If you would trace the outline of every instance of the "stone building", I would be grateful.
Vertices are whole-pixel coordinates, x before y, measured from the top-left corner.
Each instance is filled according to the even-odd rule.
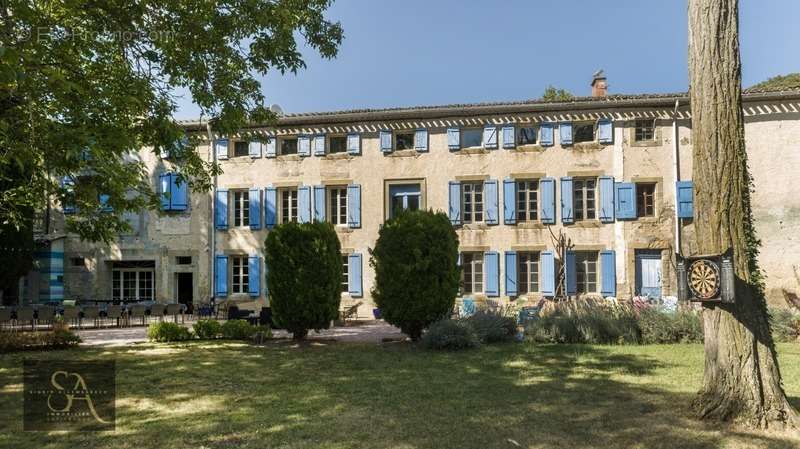
[[[342,261],[346,275],[342,287],[344,303],[360,302],[359,317],[371,317],[373,276],[368,259],[382,223],[400,209],[435,209],[449,214],[460,240],[464,296],[505,301],[553,295],[558,264],[553,237],[563,233],[574,245],[564,258],[568,294],[620,297],[676,295],[675,251],[692,254],[693,214],[693,200],[690,108],[686,94],[650,95],[606,95],[604,78],[589,96],[566,102],[523,101],[282,115],[276,127],[251,126],[232,136],[218,136],[203,122],[184,122],[186,130],[203,138],[196,151],[222,167],[214,192],[187,192],[170,177],[170,161],[144,149],[139,155],[151,170],[154,185],[170,193],[162,213],[144,212],[128,216],[135,230],[110,246],[91,244],[67,237],[64,243],[64,286],[66,298],[148,299],[203,303],[213,296],[235,300],[241,307],[258,309],[267,304],[264,276],[263,243],[270,228],[285,221],[328,220],[334,224],[343,249]],[[744,95],[747,146],[755,187],[753,206],[762,243],[761,266],[766,271],[769,296],[780,297],[780,289],[797,290],[792,266],[800,262],[800,191],[793,187],[792,168],[800,165],[800,92],[750,92]]]

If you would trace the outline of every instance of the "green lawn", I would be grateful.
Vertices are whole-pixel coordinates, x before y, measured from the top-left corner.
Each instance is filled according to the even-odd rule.
[[[508,438],[530,448],[800,448],[800,437],[739,432],[697,422],[691,418],[689,406],[702,375],[702,347],[698,345],[654,346],[537,346],[510,344],[459,353],[428,352],[403,344],[386,346],[349,344],[304,347],[276,344],[260,347],[229,343],[192,343],[113,349],[85,349],[0,356],[0,448],[134,448],[369,448],[515,448]],[[61,433],[21,432],[21,362],[23,358],[117,359],[118,363],[117,431],[112,433]],[[787,390],[795,405],[800,407],[800,345],[780,345],[779,350]]]

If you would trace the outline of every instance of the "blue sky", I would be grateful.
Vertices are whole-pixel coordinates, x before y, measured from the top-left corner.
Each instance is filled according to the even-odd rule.
[[[346,36],[336,60],[322,60],[312,49],[302,48],[308,68],[295,74],[272,72],[260,79],[268,102],[280,104],[286,112],[298,112],[529,99],[539,97],[548,84],[567,89],[577,95],[588,95],[592,72],[602,67],[608,77],[610,93],[657,93],[685,91],[688,85],[686,0],[614,0],[603,2],[587,0],[507,0],[492,2],[469,0],[338,0],[328,12],[329,19],[341,21]],[[740,35],[745,87],[779,74],[800,71],[800,28],[795,23],[800,14],[800,0],[740,0]],[[198,118],[199,112],[188,97],[180,98],[177,119]]]

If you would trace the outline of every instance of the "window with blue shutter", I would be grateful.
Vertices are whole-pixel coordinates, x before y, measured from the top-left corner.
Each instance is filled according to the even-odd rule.
[[[266,142],[265,157],[269,158],[273,158],[277,156],[277,143],[276,145],[277,139],[274,137],[269,137]]]
[[[348,256],[348,292],[350,296],[358,298],[363,296],[362,267],[362,255],[359,253],[353,253]]]
[[[419,152],[428,152],[428,133],[426,129],[419,129],[415,131],[415,149]]]
[[[575,252],[568,250],[565,253],[564,267],[566,288],[566,296],[573,296],[577,294],[577,270]]]
[[[227,297],[228,293],[228,257],[223,255],[217,255],[215,259],[215,297]]]
[[[572,123],[559,123],[560,142],[562,146],[567,145],[572,145],[573,141],[572,134]]]
[[[552,146],[554,143],[554,128],[552,123],[542,123],[540,126],[540,146]]]
[[[497,149],[497,128],[494,126],[485,126],[483,133],[483,144],[484,148],[489,149]]]
[[[554,252],[550,250],[541,251],[540,258],[541,272],[540,276],[541,280],[541,284],[540,288],[543,296],[548,297],[555,297],[555,263]]]
[[[249,154],[251,158],[261,158],[262,156],[262,150],[263,144],[259,141],[250,141],[249,144]]]
[[[678,181],[676,184],[676,196],[678,215],[679,218],[693,218],[693,181]]]
[[[500,295],[499,286],[499,254],[494,251],[489,251],[484,253],[485,279],[485,294],[489,297],[497,297]]]
[[[170,210],[179,211],[187,210],[188,206],[188,183],[184,180],[179,180],[179,176],[175,173],[171,173],[170,180],[171,199]]]
[[[561,177],[561,193],[560,197],[561,201],[561,209],[562,223],[567,224],[574,223],[573,206],[573,182],[572,177]]]
[[[612,297],[616,296],[616,279],[615,252],[612,250],[605,250],[600,252],[601,285],[601,295],[605,297],[612,296]]]
[[[260,257],[257,255],[250,255],[248,261],[248,292],[251,297],[256,297],[260,296],[261,274],[260,265]],[[252,224],[252,217],[251,222]]]
[[[323,134],[321,135],[315,135],[313,142],[313,148],[314,146],[313,152],[315,156],[325,156],[325,135]]]
[[[516,182],[513,178],[508,178],[503,181],[503,195],[504,217],[504,223],[507,225],[511,225],[516,224]]]
[[[497,180],[488,180],[484,182],[484,195],[485,207],[484,211],[485,215],[485,223],[488,225],[495,225],[499,224],[499,210],[498,185]]]
[[[617,182],[615,186],[616,201],[615,208],[615,212],[617,220],[634,219],[637,217],[636,204],[636,185],[632,183]]]
[[[514,297],[518,296],[517,269],[517,255],[516,251],[505,251],[505,285],[506,295],[510,297]]]
[[[541,222],[544,224],[556,224],[555,211],[555,178],[542,178],[539,183],[540,192]]]
[[[380,131],[379,135],[380,141],[380,148],[382,152],[387,153],[392,152],[392,132],[387,130],[383,130],[385,131]]]
[[[218,189],[215,198],[215,227],[219,230],[224,230],[228,228],[228,189]]]
[[[311,186],[298,186],[298,222],[303,223],[307,223],[311,221]]]
[[[448,128],[447,131],[448,148],[452,151],[456,151],[460,149],[460,128]]]
[[[615,214],[614,194],[615,188],[614,177],[602,176],[599,179],[599,189],[600,201],[599,220],[604,223],[610,223],[614,221]]]
[[[314,193],[313,216],[315,221],[321,222],[325,222],[325,208],[326,210],[325,195],[326,189],[324,185],[314,186]]]
[[[613,127],[611,119],[599,119],[598,122],[598,127],[599,143],[613,143]]]
[[[347,214],[348,226],[351,228],[361,228],[361,186],[358,184],[347,185]]]
[[[262,279],[263,291],[266,302],[269,303],[269,282],[268,284],[269,267],[267,263],[266,256],[263,261],[263,276],[260,278]]]
[[[298,144],[298,155],[304,157],[310,156],[311,154],[310,146],[311,138],[308,136],[298,136],[297,140]]]
[[[214,142],[215,152],[217,160],[224,160],[228,159],[228,149],[229,141],[226,139],[219,139]]]
[[[347,150],[348,154],[355,155],[361,155],[361,148],[360,144],[361,144],[360,134],[352,133],[347,135]]]
[[[161,211],[166,211],[170,210],[171,204],[171,173],[163,173],[159,175],[159,179],[161,207]]]
[[[502,144],[504,149],[511,149],[515,147],[515,127],[512,125],[507,125],[502,128]]]
[[[448,213],[451,223],[455,226],[462,224],[461,209],[461,185],[459,181],[449,181],[449,204]]]
[[[74,196],[75,191],[74,187],[75,183],[73,178],[69,176],[66,176],[61,179],[61,187],[66,190],[66,197]],[[62,205],[62,209],[64,214],[72,214],[76,213],[76,207],[74,201],[67,198],[65,198]]]
[[[251,188],[248,195],[249,205],[249,224],[250,228],[256,230],[261,229],[261,218],[262,214],[261,209],[261,190],[258,188]]]
[[[111,212],[113,211],[113,207],[111,207],[108,203],[110,199],[110,195],[106,194],[100,194],[99,196],[99,200],[100,208],[102,212]]]
[[[266,229],[273,229],[277,222],[277,189],[274,187],[267,187],[264,192],[265,225]]]

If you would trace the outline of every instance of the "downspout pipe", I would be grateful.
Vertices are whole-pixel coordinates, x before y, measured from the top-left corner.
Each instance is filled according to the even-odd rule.
[[[673,150],[674,155],[673,160],[673,173],[675,182],[673,186],[673,190],[675,194],[674,216],[675,228],[674,234],[675,240],[675,253],[679,255],[682,253],[681,246],[681,220],[678,215],[677,182],[680,181],[679,156],[679,139],[678,114],[679,100],[676,99],[673,114],[672,132]]]
[[[212,198],[211,198],[209,207],[210,213],[210,220],[209,218],[210,228],[209,230],[210,238],[209,263],[211,275],[209,279],[209,291],[212,298],[215,297],[214,285],[215,275],[216,234],[214,219],[215,215],[215,202],[218,185],[218,176],[215,174],[213,178]],[[206,126],[210,156],[210,158],[215,166],[217,162],[216,150],[214,150],[213,139],[210,123],[207,121]]]

